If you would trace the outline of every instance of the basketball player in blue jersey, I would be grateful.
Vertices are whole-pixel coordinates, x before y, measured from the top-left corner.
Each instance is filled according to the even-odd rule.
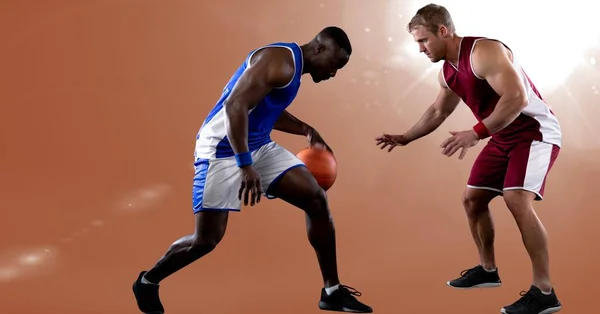
[[[159,283],[167,277],[214,250],[224,236],[230,211],[240,211],[242,203],[252,206],[259,202],[264,191],[266,198],[279,198],[303,210],[306,215],[308,238],[316,253],[324,283],[319,304],[321,310],[358,313],[372,313],[372,309],[355,298],[361,294],[353,288],[340,284],[337,267],[335,232],[325,193],[312,175],[296,156],[271,140],[270,134],[273,129],[288,133],[306,136],[311,147],[329,148],[315,129],[291,115],[286,109],[296,97],[303,74],[309,73],[315,83],[334,77],[337,71],[346,65],[353,49],[345,32],[337,27],[326,27],[310,43],[300,46],[295,43],[275,43],[252,51],[231,78],[216,105],[209,113],[197,135],[195,154],[195,174],[193,188],[193,208],[195,216],[195,232],[174,242],[165,254],[152,269],[140,273],[132,288],[139,308],[143,313],[165,313],[159,297]]]

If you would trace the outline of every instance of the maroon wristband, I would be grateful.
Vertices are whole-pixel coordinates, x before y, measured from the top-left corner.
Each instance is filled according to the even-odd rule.
[[[489,131],[483,122],[479,121],[473,128],[473,129],[478,136],[479,139],[483,139],[488,137],[490,136],[490,132]]]

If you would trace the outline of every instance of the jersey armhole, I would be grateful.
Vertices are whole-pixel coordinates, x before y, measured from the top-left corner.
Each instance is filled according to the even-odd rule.
[[[294,66],[294,74],[289,82],[283,86],[279,87],[274,87],[274,89],[282,89],[286,88],[291,85],[294,80],[296,77],[296,72],[297,62],[296,57],[293,50],[289,47],[281,45],[272,45],[268,46],[264,46],[257,49],[250,54],[246,62],[246,68],[250,68],[251,66],[251,60],[255,53],[256,53],[261,50],[268,48],[285,48],[291,52],[293,60]]]
[[[485,39],[487,38],[478,38],[480,39],[475,39],[471,47],[471,50],[469,56],[469,65],[471,69],[472,74],[478,79],[480,80],[484,80],[486,79],[482,77],[477,74],[474,69],[473,64],[473,60],[472,55],[473,57],[473,52],[477,43],[481,40]]]
[[[486,38],[481,38],[474,40],[471,49],[471,51],[469,55],[469,62],[471,69],[471,71],[476,78],[481,80],[485,80],[486,79],[478,75],[475,71],[473,67],[473,62],[472,55],[473,57],[473,52],[477,43],[482,40],[487,40],[494,41],[499,43],[508,50],[511,54],[512,58],[511,62],[514,66],[516,59],[512,50],[512,49],[502,42],[496,39]]]

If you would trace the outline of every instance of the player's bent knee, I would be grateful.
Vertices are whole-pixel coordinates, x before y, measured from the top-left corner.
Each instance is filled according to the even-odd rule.
[[[193,240],[189,249],[191,251],[197,252],[200,254],[205,254],[214,250],[221,241],[223,237],[222,235],[194,235]]]
[[[303,209],[309,217],[314,218],[325,218],[332,219],[329,211],[326,192],[320,187],[314,189],[306,199],[306,205]]]
[[[503,197],[506,204],[512,214],[516,217],[529,212],[533,209],[532,204],[536,197],[535,193],[525,190],[514,189],[516,190],[509,190],[505,191]]]
[[[497,196],[496,192],[480,189],[474,189],[468,188],[463,192],[462,202],[466,212],[469,217],[476,216],[484,212],[489,210],[488,205],[493,198]]]

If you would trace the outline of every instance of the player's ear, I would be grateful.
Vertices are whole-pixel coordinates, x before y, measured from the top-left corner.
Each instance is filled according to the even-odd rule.
[[[441,24],[438,30],[438,34],[439,33],[441,37],[444,37],[448,35],[448,30],[446,26],[442,25]]]
[[[318,43],[315,48],[315,54],[318,54],[324,52],[326,49],[325,45],[322,43]]]

